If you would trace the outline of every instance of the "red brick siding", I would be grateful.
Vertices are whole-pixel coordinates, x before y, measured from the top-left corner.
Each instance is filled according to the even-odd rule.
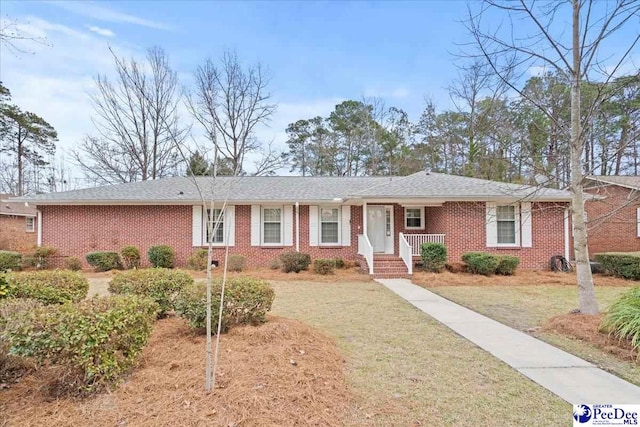
[[[0,250],[7,250],[25,252],[35,247],[37,243],[37,222],[34,217],[34,232],[26,232],[26,219],[24,216],[4,215],[0,215]]]
[[[590,256],[597,253],[615,251],[619,252],[640,251],[640,239],[637,235],[637,209],[640,205],[640,192],[614,185],[586,188],[587,192],[607,198],[603,200],[585,202],[588,222],[588,243]]]

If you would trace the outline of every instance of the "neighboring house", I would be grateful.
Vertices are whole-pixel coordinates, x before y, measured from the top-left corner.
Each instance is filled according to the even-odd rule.
[[[7,250],[24,252],[31,249],[36,246],[37,240],[37,225],[36,210],[34,207],[26,206],[24,202],[15,202],[6,200],[12,195],[6,194],[0,194],[0,250]]]
[[[584,191],[597,196],[585,203],[588,225],[588,240],[590,256],[597,253],[615,251],[619,252],[640,251],[640,176],[588,176]]]
[[[341,257],[345,259],[366,261],[369,270],[379,276],[407,275],[413,266],[412,259],[419,259],[421,242],[442,242],[447,245],[449,262],[459,261],[465,251],[485,251],[520,256],[522,268],[533,269],[546,268],[552,255],[569,255],[568,206],[570,194],[566,192],[436,173],[421,172],[404,177],[218,177],[212,190],[212,177],[198,177],[196,182],[207,200],[214,198],[216,215],[228,199],[221,221],[223,225],[212,236],[208,236],[200,195],[192,178],[178,177],[19,198],[36,206],[42,221],[37,243],[58,248],[60,255],[84,257],[86,253],[98,250],[117,250],[126,245],[135,245],[145,252],[154,244],[167,244],[175,248],[178,265],[184,265],[194,250],[205,246],[208,238],[214,240],[214,260],[222,261],[224,244],[230,245],[230,252],[246,256],[248,266],[267,266],[283,251],[298,251],[308,253],[314,258]]]

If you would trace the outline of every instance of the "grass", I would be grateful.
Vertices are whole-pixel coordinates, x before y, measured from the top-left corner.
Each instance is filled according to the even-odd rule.
[[[335,339],[345,358],[349,381],[357,400],[357,406],[351,409],[350,425],[496,425],[521,425],[525,414],[528,425],[566,425],[570,417],[570,405],[543,388],[539,386],[413,307],[379,284],[368,282],[321,283],[303,282],[275,282],[276,296],[273,310],[275,314],[299,319],[318,328]]]

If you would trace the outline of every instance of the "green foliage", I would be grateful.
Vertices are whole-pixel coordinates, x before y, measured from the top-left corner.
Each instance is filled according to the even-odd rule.
[[[282,263],[279,257],[271,260],[269,264],[269,268],[273,270],[278,270],[282,268]]]
[[[140,252],[137,247],[131,245],[123,247],[120,251],[120,255],[125,268],[128,269],[139,268],[140,264],[141,258]]]
[[[297,273],[303,270],[308,270],[309,266],[311,263],[311,258],[309,254],[302,253],[296,252],[287,252],[280,255],[280,259],[282,271],[286,273],[293,272]]]
[[[24,263],[29,266],[34,267],[38,269],[46,269],[49,265],[49,258],[54,255],[57,251],[56,249],[51,247],[42,246],[36,248],[33,252],[25,256]]]
[[[313,263],[313,269],[316,274],[325,275],[333,274],[336,263],[334,259],[316,259]]]
[[[89,264],[94,267],[97,272],[104,271],[117,270],[122,269],[122,266],[118,252],[104,251],[98,251],[86,254],[86,259]]]
[[[29,321],[7,322],[5,334],[11,345],[10,354],[25,357],[33,357],[40,363],[59,365],[64,370],[62,387],[71,394],[85,395],[115,385],[122,375],[135,366],[152,330],[156,316],[157,306],[152,300],[131,295],[95,298],[77,303],[70,303],[33,309],[27,314]]]
[[[467,265],[469,273],[489,276],[495,274],[497,268],[499,264],[499,260],[497,256],[489,253],[481,252],[467,252],[462,255],[462,259]]]
[[[229,271],[240,272],[241,272],[245,269],[246,265],[246,257],[245,257],[241,255],[229,255],[227,262],[227,267]]]
[[[609,273],[619,277],[634,280],[640,280],[640,252],[634,252],[632,253],[601,253],[594,256],[595,261],[601,264],[602,267]]]
[[[9,284],[9,296],[16,298],[30,298],[35,299],[45,304],[61,304],[70,301],[76,302],[86,298],[88,292],[89,286],[88,280],[79,273],[63,270],[56,270],[52,271],[41,271],[17,273],[12,273],[7,276]]]
[[[9,299],[0,300],[0,383],[7,383],[20,377],[31,365],[27,359],[10,355],[9,352],[11,347],[9,341],[5,337],[5,332],[7,328],[7,324],[21,321],[28,321],[28,313],[35,308],[42,307],[42,304],[35,300],[29,299],[18,299],[13,298]],[[2,279],[0,276],[0,283]]]
[[[22,263],[22,254],[18,252],[0,250],[0,271],[20,270]]]
[[[175,308],[175,302],[178,292],[185,287],[193,284],[193,278],[185,271],[160,268],[154,268],[152,269],[130,270],[122,272],[118,272],[109,283],[109,291],[115,294],[121,294],[126,295],[131,294],[148,297],[155,301],[159,305],[158,316],[162,317]]]
[[[0,273],[0,300],[7,298],[10,296],[10,288],[8,280],[6,276],[2,273]]]
[[[446,265],[447,257],[447,250],[445,245],[440,243],[424,243],[421,247],[421,256],[424,268],[427,271],[439,273],[442,272]]]
[[[76,257],[68,257],[65,262],[67,269],[71,270],[72,271],[78,271],[82,269],[82,263],[80,259]]]
[[[266,314],[271,308],[275,295],[273,289],[266,281],[248,277],[227,279],[225,288],[224,305],[222,318],[221,331],[225,332],[231,327],[241,324],[257,324],[265,321]],[[180,317],[187,319],[192,329],[203,330],[206,326],[206,285],[202,283],[197,283],[183,289],[179,294],[176,303],[176,311]],[[212,320],[211,325],[213,332],[217,331],[222,284],[220,280],[212,282]]]
[[[629,340],[634,348],[640,352],[640,287],[634,287],[625,293],[605,311],[601,325],[601,329],[616,337],[621,340]]]
[[[188,267],[193,270],[199,271],[206,270],[207,266],[208,254],[208,249],[197,249],[188,259]]]
[[[519,258],[515,256],[504,255],[498,257],[498,265],[495,272],[499,275],[513,275],[515,272],[520,262]]]
[[[148,253],[148,257],[149,261],[153,267],[168,268],[173,268],[175,255],[174,250],[170,246],[166,245],[157,245],[149,248]]]
[[[340,257],[336,257],[334,258],[333,259],[335,268],[340,269],[342,269],[346,267],[346,265],[344,259]]]

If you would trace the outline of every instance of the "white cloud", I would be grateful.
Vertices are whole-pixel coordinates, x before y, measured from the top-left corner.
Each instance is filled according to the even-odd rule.
[[[115,33],[109,29],[96,26],[88,26],[88,29],[93,32],[106,37],[114,37]]]
[[[530,76],[534,77],[538,77],[542,76],[548,72],[549,70],[547,66],[530,66],[527,71]]]
[[[172,30],[171,26],[163,23],[139,17],[114,10],[94,2],[86,1],[54,1],[50,3],[73,13],[90,18],[105,22],[120,23],[130,24],[160,30]]]
[[[391,99],[403,99],[407,98],[411,96],[411,91],[404,87],[399,87],[395,88],[388,89],[378,88],[369,88],[365,89],[364,94],[365,97],[371,97]]]

